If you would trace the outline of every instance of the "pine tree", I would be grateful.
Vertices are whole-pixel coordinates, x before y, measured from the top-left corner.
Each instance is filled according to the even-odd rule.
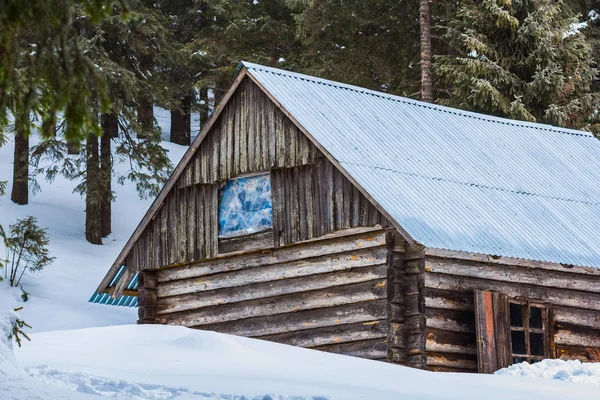
[[[202,31],[206,26],[206,15],[207,5],[204,1],[186,0],[161,0],[160,8],[170,22],[170,38],[171,45],[169,54],[159,58],[160,68],[168,85],[170,102],[167,106],[171,113],[170,141],[182,145],[189,145],[191,141],[191,114],[195,106],[196,92],[193,87],[198,77],[206,68],[192,50],[191,44],[197,35],[202,35]]]
[[[373,89],[406,96],[417,97],[420,89],[419,2],[412,0],[384,0],[362,1],[321,0],[304,2],[304,8],[297,8],[298,36],[303,42],[301,62],[301,69],[308,73]]]
[[[52,180],[59,174],[78,182],[74,190],[86,198],[86,238],[91,242],[97,244],[112,231],[111,202],[113,198],[112,187],[113,168],[112,153],[119,160],[126,159],[131,169],[116,179],[122,185],[126,180],[135,183],[141,197],[155,196],[170,173],[171,164],[161,144],[160,132],[155,127],[153,114],[149,118],[152,128],[143,127],[139,122],[139,104],[148,99],[147,93],[158,93],[162,95],[164,83],[157,78],[160,74],[141,70],[141,58],[151,50],[157,51],[164,48],[165,22],[160,11],[146,8],[139,2],[130,1],[130,6],[137,19],[123,24],[118,8],[98,26],[83,18],[78,18],[79,45],[97,67],[99,76],[105,81],[106,94],[112,105],[104,108],[97,106],[96,110],[102,111],[101,115],[95,114],[96,119],[89,129],[85,147],[77,144],[76,154],[68,156],[70,145],[65,142],[66,122],[58,118],[56,125],[56,133],[32,150],[32,164],[36,167],[35,174],[44,174],[47,180]],[[43,168],[38,168],[42,159],[50,162]]]
[[[195,39],[189,46],[196,62],[203,67],[198,73],[199,78],[195,86],[210,90],[218,101],[230,85],[240,61],[245,60],[280,67],[293,67],[300,54],[300,43],[296,38],[296,24],[287,0],[262,0],[258,1],[248,0],[237,1],[219,0],[208,0],[203,2],[206,25],[197,34]]]
[[[7,255],[7,268],[4,272],[11,286],[19,286],[22,278],[26,272],[39,272],[52,262],[55,258],[50,256],[48,247],[49,243],[49,238],[45,228],[40,228],[37,224],[37,218],[28,215],[26,218],[17,220],[15,224],[10,225],[9,230],[9,234],[6,239]]]
[[[456,107],[516,119],[535,121],[573,128],[597,129],[595,117],[599,97],[591,85],[597,76],[590,44],[582,32],[573,28],[578,21],[572,12],[562,1],[546,0],[517,1],[489,0],[479,1],[465,0],[453,20],[447,23],[444,36],[454,54],[435,57],[436,70],[446,87],[446,97],[439,102]]]
[[[97,23],[106,16],[107,11],[115,1],[109,0],[60,0],[12,1],[4,2],[0,9],[0,92],[0,132],[4,131],[8,123],[8,114],[12,114],[19,129],[25,137],[29,136],[31,125],[30,115],[36,114],[43,119],[50,118],[62,111],[67,122],[66,136],[69,141],[77,142],[85,138],[87,129],[94,119],[93,107],[100,99],[102,104],[107,105],[104,87],[96,69],[79,45],[78,33],[74,26],[74,11],[79,10],[87,20]],[[123,16],[128,12],[123,0],[118,0],[120,12]]]

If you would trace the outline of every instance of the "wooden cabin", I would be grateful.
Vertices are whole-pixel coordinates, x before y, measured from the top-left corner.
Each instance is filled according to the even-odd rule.
[[[90,301],[139,307],[139,323],[175,324],[439,371],[491,372],[517,362],[556,358],[600,361],[600,144],[590,133],[538,124],[509,120],[429,104],[348,85],[244,62],[232,85],[117,258]]]

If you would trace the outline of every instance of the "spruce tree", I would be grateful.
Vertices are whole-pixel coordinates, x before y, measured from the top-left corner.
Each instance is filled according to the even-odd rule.
[[[111,104],[106,108],[96,107],[102,113],[95,113],[96,120],[90,127],[85,145],[81,146],[77,142],[76,154],[68,156],[70,147],[65,141],[66,122],[58,117],[56,125],[56,134],[47,139],[33,149],[32,163],[36,168],[35,174],[44,174],[48,180],[52,180],[59,174],[78,182],[74,190],[86,198],[86,237],[91,243],[101,244],[101,238],[112,232],[111,203],[112,199],[113,153],[117,161],[125,160],[132,168],[116,178],[121,185],[127,181],[135,183],[141,198],[156,195],[168,177],[171,165],[165,151],[161,146],[160,132],[155,127],[153,114],[149,117],[151,128],[141,126],[139,112],[140,101],[148,98],[148,94],[159,93],[159,100],[163,94],[164,83],[155,77],[161,74],[140,70],[143,56],[152,50],[157,54],[164,48],[165,24],[160,12],[153,8],[148,9],[140,2],[130,1],[131,10],[138,18],[128,23],[123,23],[118,8],[100,24],[95,25],[85,18],[78,18],[79,45],[96,66],[99,75],[105,83],[107,97]],[[47,165],[40,169],[40,160],[46,160]]]
[[[78,40],[78,33],[74,26],[75,22],[74,13],[78,10],[87,19],[93,23],[97,23],[103,19],[114,3],[118,3],[121,16],[128,14],[127,8],[123,0],[114,1],[110,0],[47,0],[23,1],[9,0],[0,7],[0,92],[0,132],[4,133],[8,120],[9,113],[14,116],[15,122],[25,137],[29,136],[32,123],[30,117],[34,113],[43,119],[51,118],[61,111],[67,121],[66,139],[73,142],[81,141],[87,134],[87,129],[94,119],[93,107],[100,100],[103,105],[107,105],[103,82],[93,64],[82,49]]]
[[[171,114],[170,141],[182,145],[189,145],[191,140],[191,113],[196,107],[196,99],[198,92],[194,87],[197,77],[202,75],[206,69],[206,65],[201,62],[201,58],[195,54],[191,44],[196,36],[203,35],[203,30],[206,26],[207,10],[208,6],[205,1],[187,0],[160,0],[160,9],[165,15],[169,22],[170,32],[169,38],[170,44],[168,52],[163,54],[158,60],[160,70],[164,77],[168,91],[168,101],[166,105]]]
[[[298,29],[298,36],[302,42],[301,69],[308,73],[381,91],[417,98],[420,90],[420,75],[419,2],[412,0],[385,0],[361,1],[321,0],[321,1],[300,2],[306,6],[296,8]]]
[[[196,87],[210,89],[218,101],[228,88],[241,60],[245,60],[278,67],[294,67],[300,55],[300,43],[296,36],[296,23],[288,0],[263,0],[259,1],[247,0],[240,1],[216,0],[208,0],[203,2],[206,25],[198,32],[194,40],[188,46],[194,56],[193,60],[203,67],[198,73]]]
[[[599,97],[591,85],[597,76],[590,44],[581,30],[573,29],[578,19],[562,1],[548,0],[515,1],[487,0],[481,1],[465,0],[452,20],[445,27],[444,38],[453,51],[451,55],[438,56],[435,60],[436,71],[444,82],[446,95],[440,102],[455,107],[516,119],[534,121],[575,128],[596,129],[595,116]]]

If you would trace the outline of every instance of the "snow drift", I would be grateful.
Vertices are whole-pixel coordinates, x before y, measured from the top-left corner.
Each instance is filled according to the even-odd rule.
[[[16,351],[17,360],[37,379],[73,390],[132,399],[153,399],[160,398],[193,399],[208,398],[337,400],[368,399],[479,400],[484,393],[487,400],[526,399],[562,399],[567,397],[581,399],[597,399],[597,387],[593,385],[574,384],[553,380],[487,375],[436,373],[417,370],[381,362],[338,355],[257,340],[173,326],[153,325],[130,325],[112,327],[38,333],[32,336],[32,341]]]

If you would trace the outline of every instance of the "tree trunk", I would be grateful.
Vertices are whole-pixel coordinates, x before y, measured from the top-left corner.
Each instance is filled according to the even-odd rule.
[[[98,137],[93,133],[88,135],[86,147],[87,164],[86,175],[86,222],[85,235],[87,240],[93,244],[102,244],[101,225],[100,177],[100,173],[98,149]]]
[[[100,147],[100,196],[101,218],[101,236],[104,237],[108,236],[112,230],[111,208],[112,204],[112,190],[111,186],[112,170],[111,145],[111,139],[118,136],[118,114],[102,114],[101,126],[103,133],[101,138]]]
[[[29,138],[25,136],[24,130],[18,127],[16,131],[15,138],[14,157],[13,180],[11,196],[11,200],[15,203],[23,205],[28,204],[28,186],[29,164]]]
[[[192,95],[190,94],[181,99],[180,107],[171,110],[170,141],[177,144],[190,146],[191,142],[191,115]]]
[[[148,98],[141,98],[138,102],[138,122],[142,131],[138,133],[138,138],[145,138],[152,135],[150,134],[154,129],[153,102],[153,100]]]
[[[432,55],[431,32],[431,23],[430,0],[420,0],[420,32],[421,54],[421,101],[433,102],[433,88]]]
[[[137,135],[141,138],[148,137],[154,129],[154,117],[153,113],[154,99],[150,91],[143,91],[138,101],[138,106],[137,110],[138,114],[138,120],[141,130]],[[152,55],[142,55],[140,58],[140,68],[143,73],[147,75],[147,71],[151,71],[153,67]]]
[[[200,123],[200,132],[204,128],[205,124],[208,120],[209,116],[209,108],[208,89],[203,87],[200,91],[200,107],[199,111]]]

